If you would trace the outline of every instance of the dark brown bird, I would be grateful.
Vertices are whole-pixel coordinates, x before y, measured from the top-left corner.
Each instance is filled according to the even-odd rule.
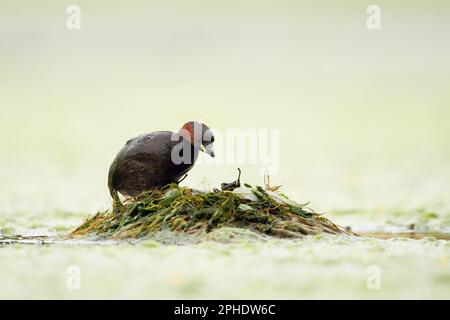
[[[180,178],[192,168],[198,156],[199,151],[203,151],[214,157],[213,145],[214,137],[209,127],[201,122],[189,121],[177,132],[163,131],[158,131],[140,135],[127,141],[125,145],[119,152],[109,168],[108,185],[113,201],[113,208],[115,212],[122,205],[118,196],[118,192],[126,196],[136,196],[145,191],[158,187],[162,187],[168,184],[180,182]]]

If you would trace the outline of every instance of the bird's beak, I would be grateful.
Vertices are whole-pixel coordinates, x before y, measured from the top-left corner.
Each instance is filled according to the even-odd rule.
[[[215,155],[212,144],[209,144],[209,145],[205,147],[202,144],[202,151],[206,153],[212,157],[215,157]]]

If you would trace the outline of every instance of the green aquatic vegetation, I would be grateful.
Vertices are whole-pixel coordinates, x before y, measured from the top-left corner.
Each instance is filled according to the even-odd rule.
[[[348,234],[350,233],[307,207],[308,204],[299,204],[289,199],[285,195],[271,191],[267,191],[259,186],[253,187],[249,185],[230,191],[201,192],[173,184],[163,188],[150,190],[133,199],[127,200],[117,213],[107,212],[100,212],[90,217],[80,226],[70,233],[69,238],[93,236],[115,239],[142,238],[165,230],[193,235],[205,234],[217,229],[226,227],[243,228],[262,234],[284,238],[298,238],[306,235],[329,234]]]

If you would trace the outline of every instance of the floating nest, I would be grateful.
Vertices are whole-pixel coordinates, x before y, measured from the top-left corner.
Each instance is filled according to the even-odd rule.
[[[254,187],[247,184],[232,191],[224,191],[202,192],[173,184],[164,188],[148,191],[133,199],[127,200],[117,213],[107,212],[102,212],[90,217],[70,234],[68,238],[76,238],[90,236],[97,236],[109,239],[134,239],[148,237],[165,230],[193,235],[201,235],[223,227],[245,228],[258,233],[281,238],[299,238],[307,235],[328,234],[350,234],[350,232],[332,222],[308,207],[308,203],[300,204],[289,199],[284,195],[276,191],[265,190],[259,186]]]

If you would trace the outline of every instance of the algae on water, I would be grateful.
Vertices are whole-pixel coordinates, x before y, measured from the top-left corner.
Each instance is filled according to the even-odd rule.
[[[326,234],[348,234],[350,233],[307,207],[308,204],[299,204],[289,199],[281,193],[265,190],[259,186],[254,187],[247,184],[232,191],[226,191],[202,192],[172,184],[163,188],[148,191],[133,199],[127,200],[117,214],[110,212],[101,212],[87,219],[84,223],[72,232],[68,237],[98,236],[106,238],[121,239],[149,237],[158,232],[166,230],[194,235],[200,235],[222,227],[231,227],[248,229],[255,232],[272,236],[286,238],[297,238],[307,235]]]

